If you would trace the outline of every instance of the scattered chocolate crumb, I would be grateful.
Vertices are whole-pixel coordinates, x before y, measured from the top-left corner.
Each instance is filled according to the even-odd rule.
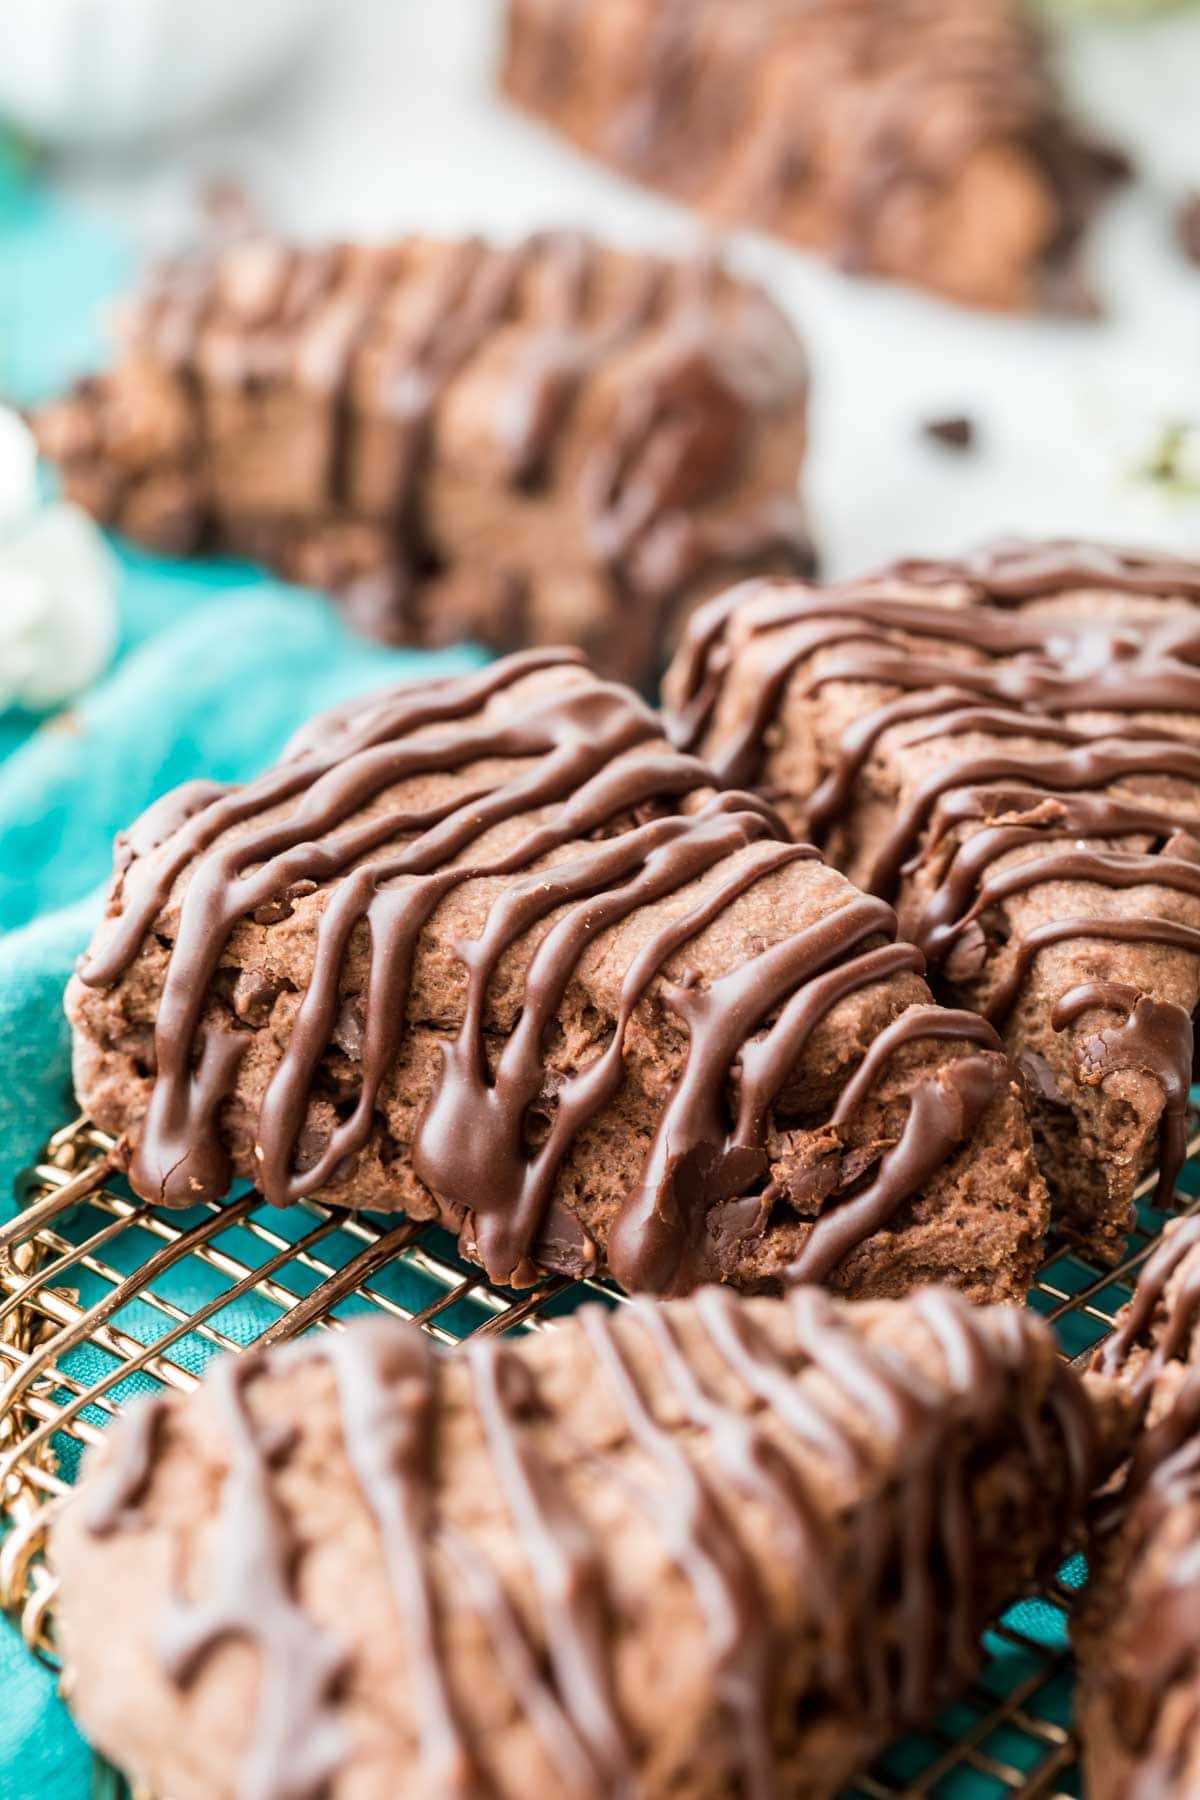
[[[1184,254],[1190,262],[1200,268],[1200,191],[1192,191],[1179,207],[1176,217],[1176,233],[1178,242]]]
[[[976,428],[972,419],[964,414],[931,419],[923,423],[922,430],[929,439],[945,447],[959,451],[967,451],[973,447],[976,439]]]
[[[1097,183],[1114,186],[1132,181],[1137,174],[1137,163],[1131,151],[1126,147],[1113,141],[1094,139],[1088,143],[1089,172]]]

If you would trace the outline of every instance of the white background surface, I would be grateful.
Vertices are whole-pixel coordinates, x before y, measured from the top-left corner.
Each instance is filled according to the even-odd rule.
[[[813,448],[805,485],[828,573],[847,575],[900,552],[952,551],[999,533],[1078,534],[1200,551],[1200,498],[1171,497],[1137,476],[1166,421],[1195,419],[1197,479],[1200,484],[1200,270],[1188,265],[1173,242],[1173,213],[1183,192],[1200,185],[1200,9],[1146,23],[1075,29],[1060,47],[1064,75],[1081,114],[1128,145],[1139,164],[1139,180],[1105,213],[1091,243],[1091,267],[1110,314],[1100,325],[1012,320],[963,312],[904,289],[849,280],[807,256],[753,235],[732,240],[732,258],[767,282],[806,336],[814,372]],[[502,104],[491,83],[499,0],[331,0],[326,23],[305,59],[260,100],[184,144],[60,162],[57,176],[73,196],[118,214],[151,253],[175,236],[198,177],[229,172],[245,179],[272,220],[307,237],[475,229],[506,237],[540,224],[577,223],[621,241],[682,249],[698,229],[687,215],[594,166]],[[960,457],[923,441],[919,421],[947,412],[971,414],[981,428],[978,450]]]

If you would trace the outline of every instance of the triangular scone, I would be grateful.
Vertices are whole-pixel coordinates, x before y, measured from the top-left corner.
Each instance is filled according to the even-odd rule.
[[[930,1715],[971,1676],[984,1623],[1068,1537],[1092,1483],[1111,1461],[1119,1409],[1089,1402],[1043,1324],[1021,1308],[975,1309],[944,1289],[901,1302],[839,1303],[811,1288],[774,1302],[707,1288],[688,1302],[585,1309],[549,1332],[438,1353],[413,1327],[379,1320],[216,1365],[199,1394],[153,1400],[115,1426],[53,1531],[61,1639],[72,1707],[93,1741],[151,1791],[180,1800],[551,1800],[830,1797],[904,1726]]]
[[[1174,1225],[1143,1271],[1134,1300],[1119,1320],[1118,1331],[1096,1358],[1099,1379],[1121,1378],[1145,1413],[1142,1431],[1124,1478],[1102,1504],[1090,1557],[1092,1577],[1075,1635],[1081,1671],[1078,1711],[1089,1800],[1141,1800],[1141,1796],[1185,1797],[1200,1792],[1200,1219]]]
[[[1083,233],[1106,186],[1122,172],[1121,160],[1087,140],[1069,121],[1034,24],[1016,0],[640,0],[508,0],[503,85],[510,98],[623,172],[723,220],[755,226],[832,256],[849,272],[897,277],[969,304],[1006,309],[1086,309],[1092,301],[1078,269]]]
[[[601,681],[569,652],[528,652],[465,678],[390,691],[313,723],[276,767],[242,788],[193,783],[154,807],[120,844],[108,913],[69,993],[78,1095],[95,1120],[122,1139],[138,1194],[172,1206],[221,1197],[236,1176],[253,1180],[279,1205],[316,1193],[332,1203],[440,1219],[495,1281],[526,1283],[542,1268],[581,1273],[605,1264],[627,1289],[677,1293],[714,1278],[751,1288],[793,1275],[860,1293],[900,1294],[921,1280],[948,1279],[977,1299],[1021,1297],[1035,1265],[1047,1210],[1017,1080],[996,1034],[980,1019],[933,1006],[913,947],[895,943],[895,915],[789,839],[772,809],[748,794],[717,793],[709,769],[665,743],[659,718],[629,690]]]
[[[1182,1162],[1193,1055],[1192,1024],[1200,983],[1200,564],[1124,554],[1092,545],[1006,545],[957,563],[903,562],[871,579],[822,589],[766,583],[733,591],[697,614],[664,687],[672,737],[714,763],[723,781],[760,786],[781,807],[798,836],[811,839],[861,887],[896,904],[901,932],[924,950],[935,993],[992,1019],[1026,1075],[1040,1157],[1063,1226],[1096,1257],[1117,1260],[1133,1218],[1133,1189],[1157,1160],[1164,1201]]]
[[[66,494],[135,540],[177,553],[216,548],[261,559],[295,579],[340,595],[357,626],[397,642],[444,643],[469,636],[506,650],[561,641],[582,645],[606,671],[641,683],[656,679],[684,612],[741,571],[812,571],[812,550],[797,490],[806,437],[807,364],[794,330],[767,296],[707,258],[685,262],[607,250],[580,235],[559,231],[508,248],[421,239],[313,250],[257,239],[168,268],[127,311],[116,369],[83,381],[35,420],[43,452],[60,468]]]

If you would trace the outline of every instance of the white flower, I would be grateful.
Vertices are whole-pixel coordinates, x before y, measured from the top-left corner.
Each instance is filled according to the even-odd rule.
[[[26,512],[23,519],[5,517],[0,535],[0,712],[14,704],[38,711],[55,707],[83,690],[103,671],[113,651],[116,635],[115,566],[100,532],[80,509],[64,503]],[[6,496],[2,485],[8,470],[0,469],[0,509]]]

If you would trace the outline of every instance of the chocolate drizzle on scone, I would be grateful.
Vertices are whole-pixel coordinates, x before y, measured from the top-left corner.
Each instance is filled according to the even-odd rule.
[[[603,1252],[614,1276],[630,1290],[679,1291],[701,1279],[719,1210],[730,1201],[756,1199],[744,1229],[760,1235],[778,1199],[774,1112],[819,1025],[848,997],[922,968],[920,951],[894,942],[895,915],[884,901],[841,891],[836,906],[768,943],[749,943],[708,983],[663,977],[666,966],[772,877],[818,858],[814,848],[788,842],[771,808],[747,793],[711,793],[711,771],[663,742],[657,717],[628,691],[587,675],[569,652],[527,652],[473,676],[387,695],[307,731],[276,769],[245,787],[185,794],[177,808],[159,806],[122,857],[109,918],[80,975],[91,991],[120,987],[185,875],[156,1007],[152,1082],[132,1133],[131,1183],[146,1199],[184,1205],[223,1196],[235,1174],[222,1117],[254,1033],[207,1018],[238,925],[284,918],[295,897],[325,889],[311,965],[269,1080],[257,1090],[253,1172],[267,1200],[282,1206],[319,1191],[364,1152],[377,1129],[381,1093],[405,1047],[418,946],[437,909],[469,883],[498,882],[479,935],[451,947],[466,977],[460,1024],[440,1038],[440,1073],[419,1100],[411,1128],[411,1166],[494,1281],[530,1282],[561,1241],[587,1262],[597,1257],[562,1204],[563,1174],[576,1142],[617,1099],[627,1078],[632,1023],[651,995],[688,1042],[678,1076],[661,1100],[638,1177],[609,1221]],[[897,1062],[910,1049],[963,1047],[913,1070],[903,1118],[815,1218],[790,1273],[821,1281],[930,1183],[1011,1090],[1012,1073],[994,1029],[974,1015],[911,1004],[871,1044],[829,1118],[827,1148],[846,1140]],[[616,1012],[594,1054],[547,1090],[546,1046],[585,953],[619,925],[645,917],[620,978]],[[348,963],[364,931],[366,968],[352,1048],[358,1081],[315,1150],[304,1139],[322,1064],[342,1032]],[[490,997],[504,960],[530,937],[520,1012],[500,1042],[489,1024]],[[465,771],[448,798],[409,809],[385,798],[401,783]],[[508,713],[488,707],[539,671],[559,679]]]
[[[649,1535],[681,1598],[697,1624],[688,1631],[725,1776],[750,1800],[780,1795],[792,1704],[858,1721],[861,1761],[893,1731],[924,1716],[971,1676],[982,1621],[1054,1535],[1031,1521],[1033,1471],[1056,1492],[1055,1520],[1076,1518],[1103,1464],[1095,1422],[1081,1390],[1029,1316],[978,1312],[942,1289],[876,1315],[875,1329],[811,1289],[759,1308],[710,1287],[682,1307],[585,1308],[563,1328],[567,1343],[477,1341],[449,1358],[408,1326],[358,1321],[343,1334],[219,1367],[212,1378],[226,1468],[205,1559],[191,1574],[191,1598],[171,1600],[161,1643],[165,1678],[184,1695],[223,1643],[242,1638],[259,1650],[262,1671],[238,1789],[260,1800],[318,1800],[361,1751],[362,1706],[342,1706],[339,1678],[357,1687],[354,1611],[334,1630],[308,1614],[286,1493],[290,1459],[305,1453],[306,1420],[272,1413],[281,1381],[334,1378],[339,1442],[376,1540],[403,1654],[399,1704],[417,1741],[417,1763],[401,1790],[434,1798],[516,1791],[495,1777],[495,1743],[480,1731],[479,1681],[490,1690],[483,1714],[533,1738],[529,1761],[580,1796],[665,1795],[688,1746],[659,1718],[660,1748],[634,1719],[620,1651],[631,1624],[614,1563],[610,1520]],[[147,1432],[117,1430],[96,1481],[155,1494],[156,1442]],[[484,1536],[463,1527],[455,1460],[474,1439],[495,1517]],[[481,1616],[486,1642],[471,1685],[455,1665],[462,1600]],[[154,1519],[90,1506],[86,1532],[152,1531]],[[1006,1467],[1005,1540],[997,1543],[987,1495],[989,1467]],[[612,1417],[602,1431],[578,1412],[581,1394]],[[575,1476],[564,1478],[561,1445],[579,1444]],[[573,1379],[549,1379],[563,1356]],[[566,1434],[550,1457],[547,1432]],[[653,1614],[653,1589],[638,1604]]]
[[[849,272],[896,275],[969,303],[1016,309],[1095,310],[1078,268],[1079,241],[1103,193],[1128,168],[1069,123],[1034,27],[1014,0],[882,0],[738,0],[627,0],[617,29],[579,0],[509,0],[503,84],[510,97],[622,171],[725,220],[751,224],[824,251]]]
[[[333,1699],[347,1662],[343,1650],[327,1636],[314,1632],[293,1586],[298,1543],[274,1494],[270,1477],[272,1463],[283,1461],[292,1447],[289,1433],[276,1441],[261,1435],[245,1404],[244,1389],[254,1372],[252,1363],[232,1358],[218,1363],[208,1375],[229,1454],[216,1527],[221,1549],[206,1591],[194,1601],[174,1600],[166,1614],[158,1641],[168,1678],[182,1687],[193,1682],[213,1652],[230,1641],[247,1641],[260,1652],[256,1734],[241,1773],[241,1790],[248,1796],[302,1796],[324,1792],[345,1753]],[[100,1530],[113,1522],[100,1518]]]
[[[1200,1775],[1200,1218],[1175,1223],[1149,1259],[1115,1332],[1096,1356],[1097,1370],[1127,1382],[1144,1415],[1143,1427],[1124,1476],[1097,1506],[1093,1550],[1095,1591],[1086,1604],[1079,1635],[1083,1677],[1080,1712],[1089,1787],[1099,1800],[1146,1800],[1192,1792]]]
[[[1200,924],[1135,898],[1129,916],[1107,917],[1089,902],[1089,889],[1171,895],[1200,902],[1200,748],[1190,727],[1200,699],[1200,567],[1084,545],[1006,545],[958,563],[906,562],[865,583],[822,591],[764,584],[734,590],[697,613],[667,683],[671,735],[680,746],[703,752],[725,782],[763,782],[777,798],[802,745],[812,776],[790,794],[798,831],[831,852],[867,890],[899,905],[902,932],[918,944],[952,996],[968,995],[1001,1028],[1022,1001],[1036,958],[1056,945],[1092,942],[1200,953]],[[1078,1085],[1093,1086],[1122,1069],[1149,1072],[1163,1091],[1158,1201],[1168,1202],[1184,1157],[1186,1100],[1192,1069],[1191,1008],[1122,980],[1097,979],[1089,972],[1052,1000],[1053,1030],[1072,1032]],[[1053,882],[1072,897],[1067,915],[1036,922],[1014,941],[1005,925],[1003,963],[989,954],[996,928],[1014,902]],[[899,770],[893,816],[864,832],[858,821],[865,776],[879,758]],[[1082,591],[1129,597],[1120,616],[1071,613],[1053,599]],[[849,713],[837,693],[859,687],[886,695]],[[1139,621],[1136,606],[1154,601],[1153,615]]]
[[[752,568],[812,572],[812,548],[795,489],[804,442],[804,355],[781,314],[706,256],[680,263],[606,252],[578,233],[548,232],[499,249],[476,240],[311,251],[259,239],[165,269],[125,319],[125,359],[111,376],[90,379],[40,416],[40,439],[75,498],[134,537],[179,551],[213,544],[258,556],[297,578],[341,593],[360,627],[395,641],[441,641],[472,633],[506,649],[532,642],[584,641],[612,670],[643,681],[657,673],[679,608],[706,583]]]
[[[1136,1388],[1144,1394],[1168,1361],[1188,1361],[1192,1337],[1200,1322],[1200,1255],[1192,1255],[1200,1249],[1200,1218],[1193,1217],[1173,1225],[1164,1240],[1158,1244],[1139,1276],[1135,1295],[1124,1311],[1115,1331],[1098,1353],[1098,1366],[1109,1374],[1122,1373],[1135,1350],[1149,1348],[1149,1354],[1138,1362]],[[1156,1336],[1150,1331],[1171,1287],[1171,1306]]]

